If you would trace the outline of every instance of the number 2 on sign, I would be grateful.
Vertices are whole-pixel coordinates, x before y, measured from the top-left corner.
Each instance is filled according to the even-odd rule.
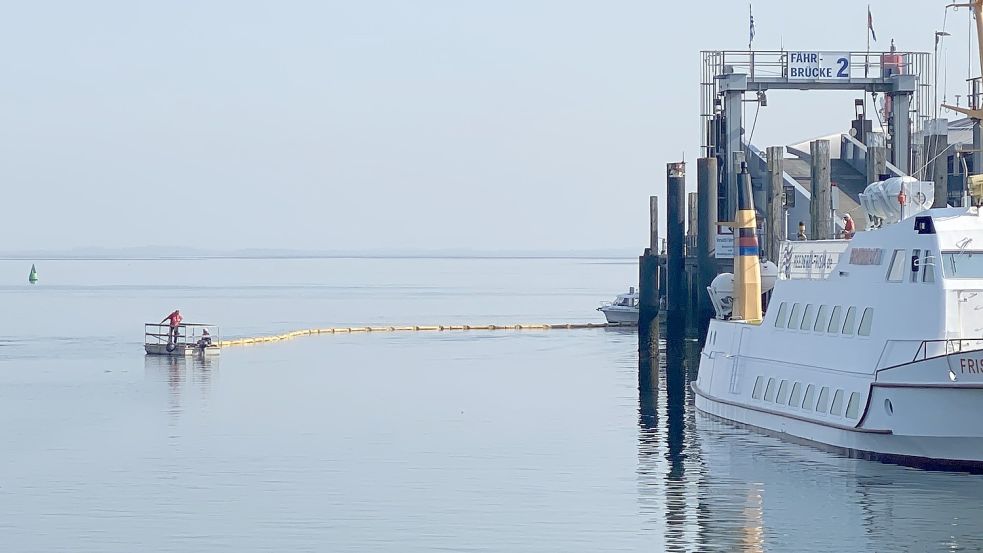
[[[849,60],[845,57],[841,57],[836,60],[836,63],[840,66],[836,76],[841,78],[850,77],[847,71],[849,66]]]

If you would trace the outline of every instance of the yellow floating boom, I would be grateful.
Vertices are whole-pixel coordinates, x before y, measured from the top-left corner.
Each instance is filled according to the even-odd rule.
[[[547,324],[475,325],[433,325],[366,327],[342,327],[298,330],[276,335],[239,338],[219,341],[218,345],[223,348],[235,346],[275,342],[292,339],[297,337],[321,334],[341,334],[379,332],[425,332],[496,330],[537,330],[607,328],[614,327],[630,327],[635,325],[628,323],[604,323],[569,323]]]

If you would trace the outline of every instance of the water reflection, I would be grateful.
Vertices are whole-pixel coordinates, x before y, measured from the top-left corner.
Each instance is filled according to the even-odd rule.
[[[213,380],[217,374],[219,362],[218,356],[197,354],[188,356],[145,355],[144,360],[145,375],[150,379],[165,383],[168,389],[168,413],[175,416],[180,415],[183,409],[183,405],[189,398],[189,394],[196,392],[200,401],[207,401],[210,393]]]
[[[640,347],[638,370],[638,488],[640,509],[644,520],[665,537],[665,551],[825,551],[845,549],[880,551],[897,550],[983,550],[983,512],[978,499],[983,496],[983,476],[932,472],[848,458],[771,438],[695,412],[689,383],[695,378],[699,360],[699,344],[666,333],[664,352]]]

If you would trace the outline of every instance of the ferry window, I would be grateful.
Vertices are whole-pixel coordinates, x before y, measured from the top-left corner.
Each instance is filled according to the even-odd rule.
[[[844,394],[843,390],[837,389],[835,392],[834,396],[830,410],[830,414],[838,416],[842,416],[843,412],[843,398]]]
[[[791,312],[788,325],[788,329],[794,329],[798,328],[800,323],[801,317],[801,304],[797,303],[794,303]]]
[[[775,393],[775,378],[769,378],[768,381],[764,397],[764,400],[769,402],[774,401]]]
[[[983,251],[950,251],[941,253],[943,272],[944,276],[948,278],[983,278]]]
[[[787,303],[782,301],[778,308],[777,315],[775,321],[775,326],[778,327],[783,328],[787,325],[788,314]]]
[[[763,380],[763,376],[758,376],[755,381],[752,394],[753,399],[761,399],[763,390],[763,386],[762,384]]]
[[[842,334],[853,335],[856,328],[856,308],[852,306],[848,308],[847,312],[842,329]]]
[[[808,410],[812,410],[814,405],[815,393],[815,386],[812,384],[807,385],[803,400],[801,405],[802,409]]]
[[[801,404],[802,394],[801,385],[799,382],[795,382],[792,388],[791,395],[788,402],[788,405],[797,407]]]
[[[921,249],[913,249],[911,259],[911,274],[910,278],[911,282],[918,282],[919,271],[919,267],[921,263],[920,253]]]
[[[776,401],[781,404],[786,404],[788,400],[789,394],[789,390],[790,386],[787,380],[782,380],[779,388],[778,395]]]
[[[861,336],[869,336],[871,330],[873,315],[873,309],[870,307],[865,308],[862,316],[858,333]]]
[[[857,419],[858,417],[860,394],[855,392],[850,394],[850,396],[846,412],[846,417],[852,419]]]
[[[829,406],[829,391],[828,387],[823,386],[821,389],[818,400],[816,406],[816,411],[822,413],[827,413]]]
[[[894,251],[887,279],[890,282],[902,282],[906,263],[906,259],[905,250],[901,249],[894,250]]]
[[[815,311],[815,307],[811,304],[807,304],[804,311],[800,328],[802,330],[810,330],[814,323]]]
[[[825,305],[821,305],[819,309],[815,324],[813,330],[819,332],[825,331],[828,325],[829,321],[830,314],[830,310],[829,306]]]
[[[827,328],[827,332],[834,333],[841,331],[842,311],[842,306],[835,306],[832,311],[829,324]]]
[[[932,250],[926,250],[921,265],[923,277],[923,282],[928,283],[935,283],[935,259],[932,254]]]

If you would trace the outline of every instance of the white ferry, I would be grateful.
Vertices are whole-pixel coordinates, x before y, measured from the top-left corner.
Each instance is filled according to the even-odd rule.
[[[776,284],[766,313],[762,318],[755,273],[744,271],[743,258],[758,255],[753,237],[735,259],[734,314],[720,313],[710,323],[694,388],[696,408],[705,413],[792,439],[838,450],[851,456],[932,468],[983,469],[983,300],[983,213],[976,207],[929,209],[882,228],[859,233],[852,239],[788,244],[779,266],[780,279]],[[746,225],[747,201],[738,214],[738,226]]]

